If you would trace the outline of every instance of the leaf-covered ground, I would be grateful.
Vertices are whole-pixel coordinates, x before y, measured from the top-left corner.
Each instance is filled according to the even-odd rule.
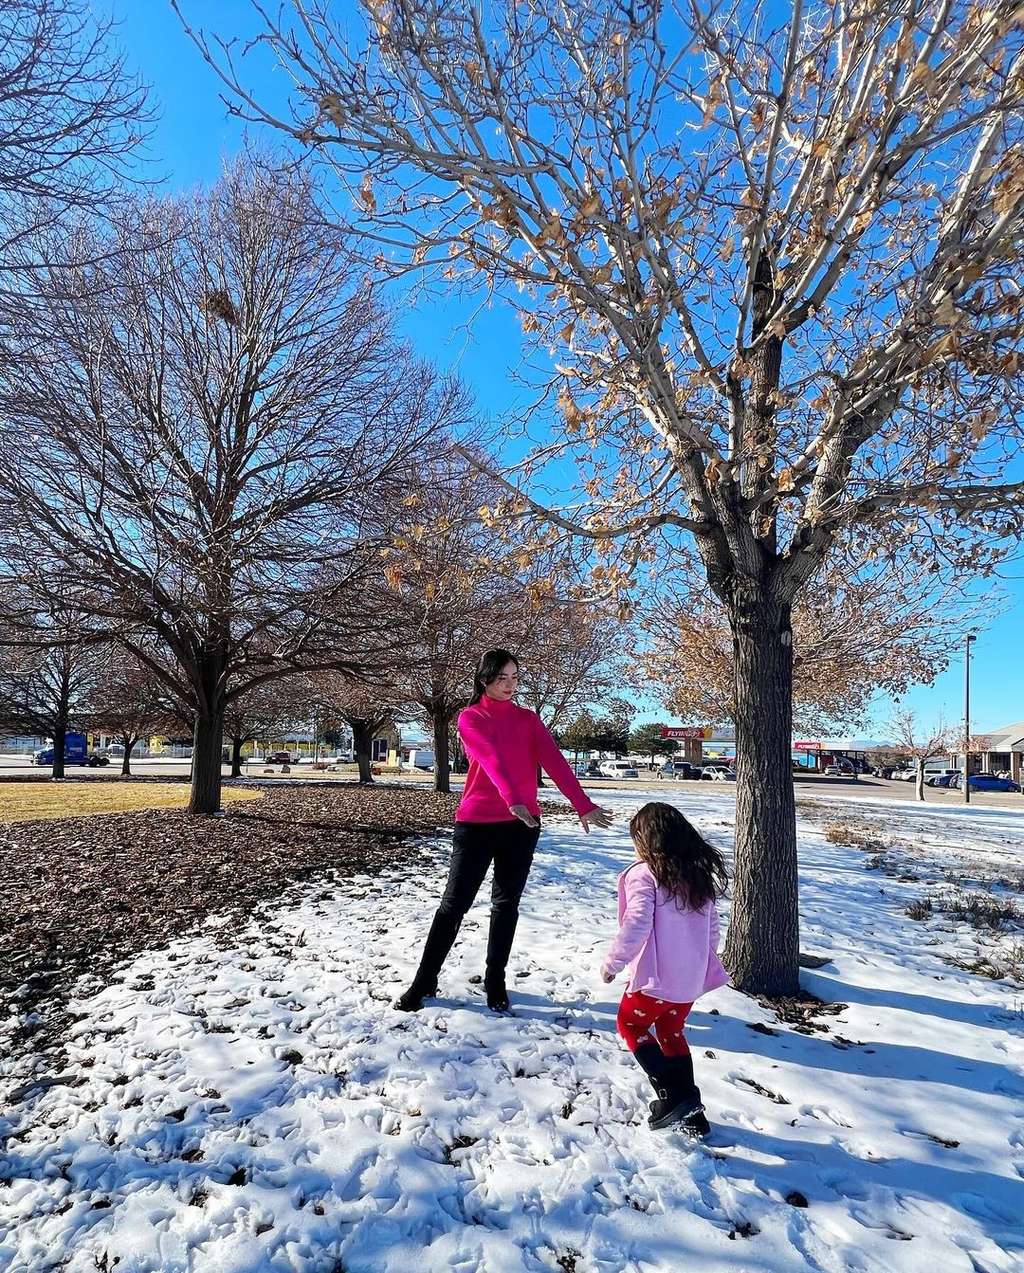
[[[264,798],[228,804],[222,818],[195,818],[180,810],[160,810],[0,825],[0,1020],[15,1013],[19,1039],[39,1033],[42,1048],[66,989],[83,973],[101,980],[112,966],[141,951],[158,948],[202,924],[208,915],[246,916],[260,901],[277,896],[289,884],[313,877],[338,878],[416,861],[415,839],[451,822],[457,798],[425,790],[382,785],[371,788],[289,786],[267,791]],[[252,796],[251,786],[226,789]],[[83,783],[91,791],[101,784]]]

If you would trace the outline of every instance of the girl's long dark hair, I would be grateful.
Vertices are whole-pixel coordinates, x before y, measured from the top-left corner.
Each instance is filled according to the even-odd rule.
[[[665,803],[652,802],[645,805],[635,814],[630,823],[630,832],[640,857],[649,867],[657,883],[673,895],[680,904],[698,910],[724,892],[727,885],[727,874],[724,860],[720,852],[706,841],[678,809]]]
[[[470,703],[476,705],[483,697],[487,686],[496,680],[506,665],[511,662],[519,669],[519,662],[515,655],[503,648],[494,648],[487,651],[481,656],[475,673],[474,680],[473,694]]]

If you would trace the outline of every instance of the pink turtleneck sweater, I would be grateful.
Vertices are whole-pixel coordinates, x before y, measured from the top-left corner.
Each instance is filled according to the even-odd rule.
[[[471,765],[455,820],[463,822],[495,822],[511,820],[510,807],[523,804],[535,817],[539,815],[537,792],[538,766],[542,767],[577,812],[582,815],[599,807],[588,798],[548,730],[535,713],[512,702],[485,697],[467,708],[459,715],[458,730]]]

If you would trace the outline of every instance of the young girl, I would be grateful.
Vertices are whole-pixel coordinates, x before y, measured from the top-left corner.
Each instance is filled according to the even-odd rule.
[[[657,1129],[673,1126],[699,1138],[710,1130],[695,1082],[691,1055],[684,1033],[685,1020],[695,998],[729,981],[717,954],[719,921],[714,901],[727,885],[724,861],[673,805],[651,802],[639,810],[629,824],[638,860],[618,877],[619,931],[602,964],[602,979],[609,984],[627,964],[631,975],[617,1015],[617,1029],[656,1090],[658,1099],[651,1103],[650,1127]]]

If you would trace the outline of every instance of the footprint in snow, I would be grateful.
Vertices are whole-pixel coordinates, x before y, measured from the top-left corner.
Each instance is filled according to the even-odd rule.
[[[974,1193],[953,1194],[951,1201],[970,1215],[982,1221],[993,1221],[1018,1229],[1020,1221],[1020,1216],[990,1199]]]
[[[800,1114],[817,1120],[831,1123],[837,1127],[850,1128],[854,1125],[842,1114],[837,1111],[826,1106],[810,1105],[801,1105],[799,1109]]]

